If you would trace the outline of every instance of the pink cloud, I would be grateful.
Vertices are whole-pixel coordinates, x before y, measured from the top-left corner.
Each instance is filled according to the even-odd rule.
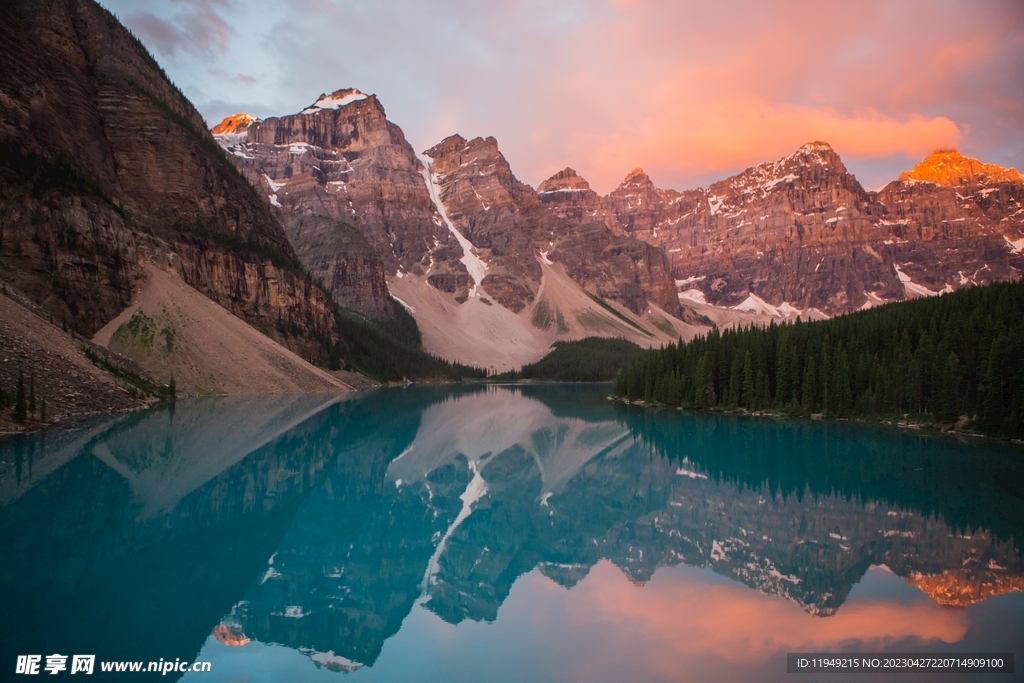
[[[231,4],[224,0],[215,0],[208,2],[197,0],[177,0],[176,4],[183,5],[184,9],[170,19],[162,18],[150,12],[134,12],[127,16],[125,23],[145,42],[153,46],[159,55],[173,56],[178,50],[202,56],[225,53],[233,30],[217,11],[216,6],[227,7]]]
[[[900,155],[919,159],[939,148],[955,147],[963,137],[959,129],[950,118],[911,114],[901,120],[870,109],[847,115],[828,107],[772,103],[756,97],[722,97],[713,101],[697,104],[688,101],[666,102],[650,108],[651,114],[626,130],[613,133],[582,132],[575,134],[566,146],[567,155],[579,160],[590,182],[598,189],[607,191],[620,183],[627,168],[640,165],[656,178],[713,173],[725,174],[746,166],[787,155],[806,142],[820,140],[827,141],[847,160]]]
[[[642,166],[663,186],[690,187],[699,178],[728,173],[790,153],[806,141],[825,140],[856,167],[875,161],[919,159],[938,148],[966,145],[969,153],[973,118],[989,118],[1000,101],[998,93],[987,93],[973,102],[974,109],[965,117],[965,88],[978,88],[977,83],[964,83],[964,75],[999,71],[1010,84],[1024,79],[1024,65],[1006,59],[1007,52],[1021,41],[1023,22],[1004,4],[1008,17],[990,8],[976,12],[965,6],[867,1],[861,4],[768,2],[677,3],[664,0],[616,3],[614,17],[591,17],[572,37],[556,76],[531,83],[536,111],[525,114],[529,132],[512,123],[496,133],[520,174],[535,183],[567,164],[579,170],[602,193],[615,187],[631,167]]]
[[[683,5],[662,0],[648,0],[622,7],[615,21],[589,22],[575,37],[571,63],[549,87],[561,97],[547,112],[562,134],[539,137],[520,158],[538,160],[525,173],[532,181],[568,164],[580,170],[600,192],[614,188],[630,168],[640,165],[665,185],[686,187],[688,178],[727,173],[790,153],[806,141],[825,140],[848,160],[920,158],[936,149],[963,144],[969,123],[956,120],[960,111],[942,104],[956,97],[960,75],[986,69],[1001,55],[995,36],[1007,30],[996,15],[954,23],[966,11],[935,11],[907,2],[910,11],[896,12],[885,3],[865,2],[855,9],[833,3],[690,3]],[[542,148],[560,147],[561,158],[555,159]]]

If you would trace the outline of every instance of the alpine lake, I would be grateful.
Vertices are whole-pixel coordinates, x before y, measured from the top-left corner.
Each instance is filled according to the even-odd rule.
[[[394,388],[353,394],[191,399],[0,441],[0,680],[25,680],[14,673],[18,655],[94,654],[97,660],[210,661],[210,672],[106,674],[111,680],[151,680],[358,683],[376,681],[826,681],[1024,680],[1024,449],[979,439],[930,434],[883,425],[647,410],[607,400],[608,384]],[[787,673],[787,653],[1016,653],[1015,673]]]

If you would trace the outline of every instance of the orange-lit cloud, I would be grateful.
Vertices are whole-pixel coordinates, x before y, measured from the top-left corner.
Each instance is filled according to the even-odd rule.
[[[649,0],[622,9],[618,22],[593,23],[581,29],[573,55],[574,65],[556,82],[568,118],[579,124],[561,131],[560,143],[547,138],[543,143],[562,147],[570,165],[577,165],[600,191],[613,188],[629,168],[641,164],[656,180],[721,175],[790,153],[805,141],[822,140],[831,143],[844,158],[855,161],[899,157],[918,159],[939,148],[961,145],[965,133],[952,115],[939,114],[935,105],[955,93],[957,70],[970,72],[996,60],[998,42],[991,39],[1003,29],[991,24],[955,27],[923,21],[924,36],[912,26],[913,13],[896,14],[869,1],[852,13],[849,6],[832,3],[768,3],[758,6],[728,3],[734,11],[717,12],[702,3],[681,4]],[[544,175],[565,165],[554,159],[533,175]]]
[[[629,169],[642,165],[659,185],[684,190],[791,152],[806,141],[830,142],[860,179],[872,187],[891,179],[936,148],[954,146],[985,161],[1024,168],[1024,5],[1018,0],[973,3],[950,0],[864,0],[855,4],[833,0],[576,0],[507,0],[501,3],[443,0],[428,3],[346,0],[251,0],[246,4],[220,0],[207,11],[196,11],[193,0],[109,0],[157,51],[169,72],[211,121],[242,110],[260,116],[297,112],[322,92],[352,86],[376,94],[419,152],[448,134],[495,136],[518,177],[534,185],[566,165],[574,166],[602,193],[615,187]],[[256,82],[225,83],[208,75],[211,69],[252,75]],[[199,37],[198,47],[185,44],[186,35]]]
[[[957,125],[949,118],[912,115],[901,121],[871,109],[845,116],[829,108],[817,108],[799,105],[774,105],[758,98],[726,98],[697,107],[685,102],[660,108],[652,117],[627,133],[605,136],[582,133],[575,136],[567,154],[581,160],[580,165],[588,169],[587,177],[596,187],[609,189],[621,182],[627,159],[643,165],[649,174],[663,178],[682,173],[723,175],[743,167],[789,154],[804,143],[818,140],[827,141],[846,159],[885,157],[898,153],[911,158],[922,158],[936,149],[956,147],[963,137]]]

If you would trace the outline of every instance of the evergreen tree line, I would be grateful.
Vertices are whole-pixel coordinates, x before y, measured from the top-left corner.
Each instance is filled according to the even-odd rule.
[[[567,342],[555,342],[551,352],[537,362],[523,366],[520,371],[514,371],[492,376],[494,380],[505,381],[528,380],[539,380],[569,382],[607,382],[613,380],[622,367],[640,353],[640,347],[628,340],[591,337],[582,340]]]
[[[903,418],[949,424],[966,415],[972,428],[984,433],[1018,438],[1024,436],[1024,280],[972,288],[936,297],[900,302],[819,322],[774,325],[711,332],[688,343],[678,342],[642,354],[616,376],[612,394],[626,400],[696,409],[741,409],[801,415],[821,414],[826,417]]]

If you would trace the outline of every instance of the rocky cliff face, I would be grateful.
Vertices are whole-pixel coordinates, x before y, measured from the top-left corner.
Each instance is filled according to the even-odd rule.
[[[1024,268],[1024,178],[1016,170],[983,163],[952,151],[935,153],[880,191],[876,200],[887,209],[881,224],[890,230],[895,265],[909,295],[928,294],[921,286],[932,292],[1019,278]]]
[[[450,220],[480,251],[489,269],[482,286],[503,305],[517,312],[530,303],[540,284],[539,260],[561,263],[571,278],[598,296],[618,302],[639,315],[647,309],[649,298],[674,315],[680,310],[670,281],[668,263],[661,250],[624,235],[589,184],[571,169],[565,169],[542,183],[538,192],[515,177],[493,138],[467,140],[453,135],[424,153],[431,159],[431,171]]]
[[[784,317],[835,314],[909,297],[932,295],[965,286],[1019,277],[1024,268],[1024,204],[1024,182],[1018,172],[981,163],[952,152],[937,153],[878,193],[865,191],[827,143],[815,142],[780,160],[759,165],[704,189],[682,192],[659,189],[637,168],[607,198],[625,232],[666,249],[683,300]]]
[[[449,247],[453,257],[460,248],[442,223],[427,192],[418,159],[399,128],[388,121],[378,98],[349,89],[322,96],[313,105],[294,115],[250,121],[243,137],[232,121],[246,115],[235,115],[218,125],[217,140],[231,152],[231,158],[277,210],[300,257],[315,276],[323,280],[341,303],[378,317],[390,311],[384,275],[419,264],[428,250]],[[352,242],[352,226],[356,226],[366,240]],[[309,217],[316,217],[317,230],[309,230]]]
[[[166,77],[143,46],[106,11],[89,0],[50,0],[8,3],[0,15],[0,57],[6,65],[0,77],[3,161],[0,165],[0,255],[7,267],[4,275],[39,304],[84,334],[91,334],[128,305],[142,258],[156,258],[176,269],[186,282],[254,326],[265,330],[310,359],[319,360],[324,340],[337,336],[330,300],[300,270],[293,248],[268,207],[219,150],[199,114]],[[274,333],[275,323],[283,316],[293,320],[295,335]]]
[[[392,315],[383,263],[377,252],[362,233],[349,224],[322,216],[281,212],[282,223],[306,268],[328,288],[340,304],[376,317]]]
[[[1014,169],[1003,168],[993,164],[989,164],[961,155],[957,150],[941,150],[932,154],[911,170],[900,175],[899,180],[904,181],[916,180],[946,186],[967,186],[988,185],[1004,183],[1019,183],[1024,181],[1024,176]]]
[[[672,313],[678,311],[666,260],[659,250],[625,236],[607,209],[594,214],[592,204],[601,200],[571,168],[549,181],[539,193],[516,178],[493,138],[468,141],[455,134],[417,157],[397,126],[389,122],[377,97],[346,88],[324,96],[298,114],[259,121],[243,115],[230,117],[216,127],[218,139],[250,180],[264,191],[288,229],[301,259],[317,276],[327,278],[331,272],[355,270],[345,248],[323,249],[323,238],[338,231],[321,232],[315,244],[289,227],[294,215],[326,217],[358,228],[377,252],[390,279],[412,273],[461,304],[472,296],[488,297],[517,314],[532,303],[542,281],[539,259],[555,258],[578,283],[641,314],[646,309],[648,296]],[[362,294],[350,295],[358,283],[334,280],[330,286],[337,299],[370,313],[385,309]],[[572,194],[553,189],[558,183],[582,192]],[[373,291],[383,291],[383,278],[374,275]],[[241,125],[247,125],[245,139],[241,140]]]
[[[473,246],[482,263],[476,266],[477,275],[475,284],[482,285],[487,293],[503,306],[518,313],[534,299],[541,277],[540,265],[534,253],[532,235],[524,214],[539,202],[533,190],[515,177],[493,138],[467,140],[454,134],[424,152],[429,165],[428,171],[438,199],[445,210],[445,217]]]

